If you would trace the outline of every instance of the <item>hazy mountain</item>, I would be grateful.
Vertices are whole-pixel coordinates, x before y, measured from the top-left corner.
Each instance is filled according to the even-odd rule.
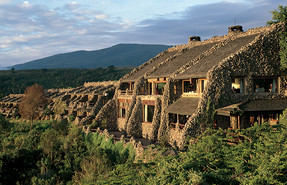
[[[18,70],[29,69],[40,69],[47,68],[45,69],[58,68],[94,68],[112,66],[138,66],[147,61],[151,58],[170,47],[165,45],[157,45],[135,44],[120,44],[107,48],[99,50],[89,51],[78,51],[67,53],[59,54],[44,58],[35,60],[22,64],[11,66]]]

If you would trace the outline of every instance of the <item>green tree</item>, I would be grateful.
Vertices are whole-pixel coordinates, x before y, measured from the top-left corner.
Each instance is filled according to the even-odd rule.
[[[31,121],[31,125],[30,129],[32,129],[33,121],[39,116],[41,111],[45,105],[47,101],[45,97],[45,95],[44,90],[42,86],[37,84],[34,84],[26,89],[24,93],[24,95],[20,104],[19,105],[19,112],[23,118],[28,119]]]
[[[0,100],[4,97],[4,93],[0,90]]]
[[[281,22],[286,22],[287,20],[287,6],[285,6],[279,5],[278,10],[271,11],[272,15],[272,20],[267,21],[267,25],[270,25],[275,24]]]
[[[15,72],[15,68],[11,68],[10,70],[13,75]]]
[[[285,24],[284,31],[283,29],[280,33],[280,42],[279,40],[280,50],[279,54],[280,56],[281,68],[283,69],[287,69],[287,35],[286,31],[287,17],[287,6],[285,6],[279,5],[278,10],[271,11],[272,15],[272,20],[269,20],[267,23],[267,25],[270,25],[275,24],[280,22],[284,22]]]

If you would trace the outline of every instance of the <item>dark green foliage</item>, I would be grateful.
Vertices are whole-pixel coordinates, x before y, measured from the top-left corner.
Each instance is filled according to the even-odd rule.
[[[118,142],[114,144],[114,140],[111,138],[107,138],[97,133],[92,134],[87,135],[86,140],[88,151],[92,152],[93,151],[97,148],[101,148],[101,149],[107,156],[108,157],[112,164],[121,164],[127,162],[127,161],[132,162],[134,161],[135,155],[133,148],[130,142],[127,146],[124,146],[122,142]]]
[[[53,129],[57,131],[58,132],[62,133],[63,134],[67,134],[69,130],[69,123],[67,119],[64,119],[60,121],[53,121],[52,125]]]
[[[278,10],[271,11],[272,15],[272,20],[267,21],[267,25],[270,25],[275,24],[281,22],[286,22],[287,20],[287,6],[285,6],[279,5],[278,8]]]
[[[4,93],[0,90],[0,98],[1,100],[4,96]]]
[[[30,70],[20,71],[16,70],[14,74],[9,71],[0,71],[0,99],[2,95],[16,94],[23,93],[26,88],[36,83],[43,85],[44,89],[77,87],[82,85],[86,82],[104,81],[113,80],[117,80],[129,72],[130,72],[131,68],[118,68],[111,67],[107,68],[87,69],[50,69],[43,71],[43,69],[39,70]]]
[[[285,6],[279,5],[278,10],[271,11],[272,15],[272,20],[268,21],[267,24],[268,25],[277,24],[275,23],[285,22],[285,28],[280,33],[280,39],[279,43],[280,47],[280,52],[279,52],[281,63],[281,68],[283,69],[287,69],[287,34],[286,30],[287,18],[287,6]]]
[[[280,53],[279,51],[280,58],[281,68],[283,69],[287,69],[287,35],[286,30],[287,32],[286,28],[284,31],[280,32],[280,39],[279,43],[280,47]]]
[[[61,184],[59,183],[68,184],[73,182],[76,184],[93,184],[99,180],[104,179],[104,175],[113,169],[115,165],[133,162],[135,155],[133,148],[130,143],[125,147],[121,142],[114,144],[112,138],[106,138],[98,134],[93,134],[85,135],[79,127],[70,124],[66,119],[58,122],[54,121],[36,122],[30,131],[30,124],[25,122],[20,123],[16,122],[10,122],[0,115],[0,122],[1,128],[0,133],[0,184]]]
[[[1,165],[0,182],[2,182],[2,184],[16,184],[16,182],[20,183],[21,184],[27,184],[27,179],[29,179],[33,177],[33,176],[37,174],[37,162],[41,157],[41,151],[39,150],[28,150],[24,148],[22,149],[16,149],[11,156],[11,154],[9,154],[1,153],[0,159],[1,161]]]
[[[196,143],[189,147],[188,151],[180,153],[178,156],[173,157],[171,156],[165,157],[159,152],[160,157],[157,157],[152,163],[144,164],[140,163],[131,165],[132,164],[119,165],[109,173],[109,178],[105,179],[102,183],[111,184],[287,184],[287,143],[286,136],[287,128],[285,123],[287,110],[280,121],[283,123],[274,126],[270,126],[266,124],[262,125],[258,125],[244,130],[215,130],[209,129],[203,135],[198,138]]]
[[[242,130],[217,130],[209,129],[184,151],[175,156],[165,156],[166,149],[154,147],[152,151],[147,149],[144,154],[150,156],[146,163],[139,161],[134,164],[135,152],[131,143],[124,145],[120,142],[114,143],[114,140],[97,133],[84,134],[80,128],[70,124],[65,120],[58,122],[36,122],[31,131],[28,123],[15,123],[7,121],[4,117],[0,117],[1,124],[5,126],[0,131],[0,183],[5,184],[61,184],[143,184],[225,184],[287,184],[287,178],[287,109],[280,118],[280,124],[272,126],[266,124],[260,125],[256,124],[250,128]]]
[[[151,58],[155,56],[159,53],[169,48],[171,46],[159,45],[155,45],[133,44],[119,44],[112,47],[104,49],[92,51],[79,51],[68,53],[60,54],[36,60],[26,63],[13,66],[16,70],[25,69],[41,69],[46,70],[42,68],[51,69],[69,68],[82,69],[90,69],[95,68],[112,66],[121,67],[128,67],[132,66],[135,67],[140,65],[147,61]]]

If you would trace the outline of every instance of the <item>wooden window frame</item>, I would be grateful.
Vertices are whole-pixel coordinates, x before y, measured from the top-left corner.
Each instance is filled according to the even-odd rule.
[[[154,106],[154,112],[155,110],[155,101],[153,100],[142,100],[143,108],[143,123],[150,123],[151,125],[152,121],[150,122],[145,121],[145,106]],[[154,117],[154,113],[153,111],[153,116],[151,117]]]
[[[280,92],[280,86],[279,81],[280,83],[280,79],[279,77],[263,76],[254,76],[252,80],[253,88],[253,93],[260,94],[265,94],[263,93],[268,94],[276,93]],[[264,92],[259,92],[259,90],[260,89],[256,90],[257,89],[256,87],[255,80],[268,80],[266,79],[270,79],[274,80],[275,78],[276,82],[276,84],[275,82],[276,87],[274,92],[270,91],[272,92],[265,91],[265,87],[264,90]],[[261,90],[263,87],[260,88]]]

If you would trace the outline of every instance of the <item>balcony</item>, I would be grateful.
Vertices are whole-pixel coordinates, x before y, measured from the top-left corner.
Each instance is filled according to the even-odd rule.
[[[118,90],[119,95],[133,95],[133,90],[127,90],[129,89],[125,90]]]

